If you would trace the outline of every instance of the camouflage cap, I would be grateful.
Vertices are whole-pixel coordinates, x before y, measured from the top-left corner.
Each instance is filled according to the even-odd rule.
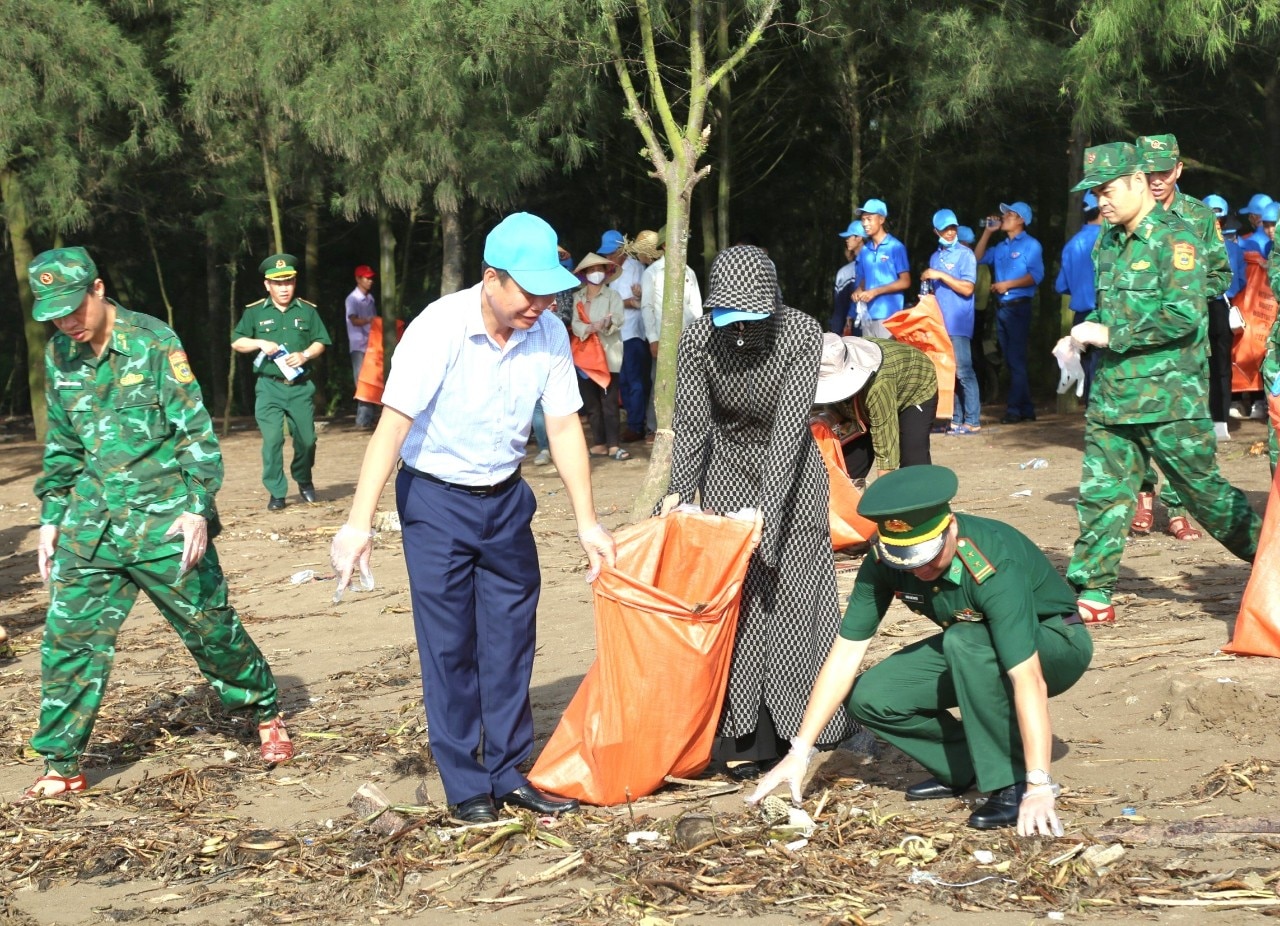
[[[34,297],[33,316],[36,321],[51,321],[68,315],[76,311],[84,300],[86,293],[98,277],[97,266],[83,247],[69,247],[45,251],[36,256],[28,266],[29,281]]]
[[[1161,172],[1173,169],[1180,160],[1180,153],[1176,137],[1170,133],[1161,135],[1141,136],[1135,141],[1138,148],[1143,171],[1147,173]]]
[[[1072,188],[1073,193],[1100,186],[1120,177],[1130,176],[1142,170],[1137,149],[1134,145],[1124,142],[1117,142],[1086,148],[1083,159],[1083,179]]]
[[[278,253],[266,258],[260,265],[260,270],[267,280],[279,280],[297,276],[297,258],[290,254],[284,253]]]

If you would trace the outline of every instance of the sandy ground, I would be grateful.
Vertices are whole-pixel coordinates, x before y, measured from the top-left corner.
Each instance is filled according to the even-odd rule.
[[[374,555],[375,589],[333,606],[329,581],[291,585],[290,576],[305,568],[328,574],[328,542],[349,504],[366,438],[347,419],[330,422],[321,434],[316,481],[321,502],[268,514],[258,477],[259,439],[250,422],[240,422],[223,444],[228,479],[218,498],[226,529],[217,542],[236,607],[276,671],[300,756],[290,765],[263,772],[250,731],[226,720],[176,637],[144,599],[120,635],[111,691],[85,762],[92,794],[48,808],[0,806],[3,912],[10,921],[71,926],[105,923],[241,923],[624,922],[719,923],[738,919],[730,906],[688,895],[679,906],[612,906],[621,877],[592,854],[571,876],[524,892],[525,901],[485,903],[567,855],[542,843],[508,855],[479,882],[459,876],[456,889],[438,883],[464,862],[409,876],[376,894],[338,887],[358,880],[354,855],[325,869],[295,861],[286,847],[270,865],[194,868],[173,852],[169,870],[152,844],[190,824],[209,859],[251,830],[312,846],[359,823],[347,806],[357,786],[374,782],[395,804],[440,806],[442,791],[427,754],[405,564],[395,534],[384,535]],[[1211,540],[1181,544],[1165,534],[1163,510],[1151,538],[1134,538],[1124,558],[1117,626],[1097,629],[1094,665],[1074,689],[1053,701],[1056,777],[1081,799],[1064,812],[1070,834],[1092,833],[1126,809],[1155,822],[1274,814],[1277,790],[1268,767],[1202,801],[1216,768],[1277,756],[1274,716],[1280,661],[1223,656],[1249,569]],[[1076,533],[1074,503],[1080,470],[1081,422],[1077,417],[1045,415],[1037,424],[985,428],[980,436],[934,439],[935,461],[959,471],[961,510],[1009,521],[1036,539],[1053,561],[1064,568]],[[15,799],[41,768],[26,747],[38,712],[39,645],[47,596],[35,574],[38,509],[30,488],[40,466],[39,447],[18,432],[0,444],[0,600],[18,659],[1,665],[0,797]],[[541,506],[535,522],[544,579],[532,697],[539,742],[545,741],[594,656],[591,604],[563,486],[549,469],[525,467]],[[1009,925],[1043,920],[1051,908],[923,887],[901,890],[864,920],[882,923],[962,922]],[[905,805],[900,789],[920,777],[919,768],[897,753],[836,778],[861,799],[923,825],[963,822],[962,804]],[[1191,874],[1256,871],[1273,888],[1280,859],[1265,839],[1224,847],[1129,849],[1153,864],[1171,859]],[[1269,482],[1265,457],[1248,452],[1264,435],[1262,422],[1241,422],[1218,454],[1225,473],[1261,511]],[[598,507],[608,527],[623,525],[648,463],[642,448],[630,462],[604,461],[593,472]],[[1200,910],[1078,906],[1066,919],[1105,917],[1191,923]],[[689,803],[653,801],[638,808],[658,821],[693,809],[727,817],[742,813],[740,793]],[[753,923],[861,922],[837,903],[824,908],[779,905]],[[895,611],[871,652],[874,660],[927,633],[928,626],[905,611]],[[1234,923],[1275,907],[1219,914]],[[385,844],[356,828],[366,847]],[[1049,461],[1044,468],[1020,468],[1035,457]],[[849,570],[840,573],[843,594],[853,581]],[[398,842],[414,860],[411,838]],[[617,820],[621,808],[596,819]]]

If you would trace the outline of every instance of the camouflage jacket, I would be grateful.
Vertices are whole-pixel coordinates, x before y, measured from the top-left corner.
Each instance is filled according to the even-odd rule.
[[[1095,251],[1098,306],[1087,318],[1109,327],[1109,345],[1100,351],[1087,415],[1102,424],[1144,423],[1209,417],[1207,399],[1207,315],[1202,245],[1196,233],[1175,215],[1156,208],[1142,218],[1132,235],[1122,225],[1104,228]]]
[[[208,518],[211,537],[218,527],[214,496],[223,479],[221,452],[200,391],[177,335],[159,320],[115,305],[116,316],[110,342],[100,358],[88,347],[58,332],[49,342],[46,353],[48,424],[42,470],[34,489],[42,502],[41,523],[60,526],[59,545],[88,560],[105,536],[121,554],[143,560],[172,554],[175,540],[162,537],[181,513],[190,512]]]
[[[1273,387],[1280,388],[1280,315],[1278,315],[1270,330],[1260,368],[1261,382],[1264,391],[1273,395],[1280,395]],[[1280,256],[1268,262],[1268,278],[1273,295],[1280,301]]]
[[[1219,297],[1227,291],[1232,281],[1232,274],[1224,242],[1213,212],[1200,201],[1182,192],[1177,192],[1168,211],[1180,218],[1201,240],[1203,248],[1201,261],[1206,275],[1206,296],[1210,298]]]

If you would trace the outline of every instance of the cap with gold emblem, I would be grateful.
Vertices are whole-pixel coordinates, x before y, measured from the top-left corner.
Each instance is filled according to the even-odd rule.
[[[1134,145],[1124,142],[1116,142],[1087,148],[1083,157],[1083,179],[1072,188],[1072,193],[1098,187],[1118,178],[1130,176],[1143,170],[1138,152]]]
[[[1139,152],[1143,171],[1147,173],[1157,173],[1171,170],[1176,167],[1180,159],[1180,153],[1176,137],[1170,133],[1161,135],[1141,136],[1136,140],[1136,146]]]
[[[34,298],[33,317],[36,321],[51,321],[68,315],[76,311],[84,300],[86,293],[98,277],[98,271],[94,262],[83,247],[68,247],[45,251],[37,255],[28,266],[29,281]]]
[[[280,280],[289,278],[297,275],[297,260],[293,255],[285,253],[279,253],[266,258],[260,265],[260,270],[267,280]]]
[[[859,514],[876,522],[879,530],[873,544],[882,563],[895,569],[908,570],[919,568],[937,557],[945,545],[947,529],[953,518],[949,503],[958,490],[958,478],[952,470],[941,466],[925,465],[904,467],[881,476],[866,490],[857,508]]]

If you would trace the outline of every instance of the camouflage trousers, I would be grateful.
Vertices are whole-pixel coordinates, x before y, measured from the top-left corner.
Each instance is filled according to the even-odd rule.
[[[42,645],[42,692],[39,727],[30,744],[55,774],[75,775],[99,711],[114,658],[116,636],[141,589],[179,635],[228,711],[243,711],[261,722],[277,714],[277,686],[265,659],[228,603],[226,582],[212,544],[197,566],[179,577],[181,539],[172,540],[178,553],[145,562],[122,562],[109,543],[102,543],[90,561],[59,547],[53,558],[50,581],[50,602]]]
[[[1157,463],[1190,512],[1205,530],[1239,558],[1252,563],[1258,542],[1262,520],[1249,505],[1244,493],[1227,483],[1218,469],[1212,423],[1208,418],[1125,425],[1104,425],[1086,419],[1084,458],[1077,510],[1081,530],[1065,577],[1084,598],[1108,602],[1118,577],[1119,566],[1136,503],[1136,495],[1150,461]]]

